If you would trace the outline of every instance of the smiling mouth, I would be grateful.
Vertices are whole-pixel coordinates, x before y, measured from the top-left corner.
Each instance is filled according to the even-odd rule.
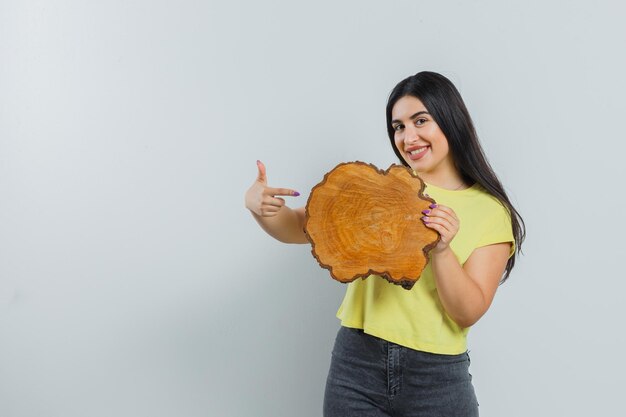
[[[426,153],[430,147],[428,146],[424,146],[407,152],[408,155],[411,160],[417,160],[423,157]]]

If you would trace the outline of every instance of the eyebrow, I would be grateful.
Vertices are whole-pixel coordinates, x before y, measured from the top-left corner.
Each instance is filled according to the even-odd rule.
[[[417,117],[422,114],[429,114],[429,112],[427,111],[420,111],[410,116],[411,121]],[[391,124],[397,123],[401,123],[401,121],[399,120],[392,120]]]

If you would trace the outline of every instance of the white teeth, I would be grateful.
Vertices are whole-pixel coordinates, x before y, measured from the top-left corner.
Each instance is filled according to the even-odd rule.
[[[425,147],[419,148],[410,152],[411,155],[414,155],[421,152],[422,151],[428,147],[426,145]]]

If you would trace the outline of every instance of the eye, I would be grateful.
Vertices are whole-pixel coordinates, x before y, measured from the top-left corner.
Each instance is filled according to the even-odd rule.
[[[402,127],[403,129],[403,125],[402,124],[398,124],[394,126],[393,125],[393,130],[395,131],[399,131]]]
[[[427,120],[428,119],[422,118],[416,120],[415,124],[419,126],[424,124]]]

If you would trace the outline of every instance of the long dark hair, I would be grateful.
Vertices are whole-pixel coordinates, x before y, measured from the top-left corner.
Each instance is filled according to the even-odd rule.
[[[469,184],[478,183],[488,192],[500,201],[502,205],[506,207],[511,215],[512,226],[516,247],[516,251],[508,260],[501,284],[507,280],[515,264],[516,257],[521,251],[521,245],[525,238],[525,225],[521,216],[511,203],[503,187],[486,158],[478,139],[472,120],[459,92],[449,79],[435,72],[423,71],[407,78],[398,83],[391,93],[386,107],[387,129],[393,150],[403,165],[408,166],[402,155],[395,145],[394,136],[394,130],[391,123],[393,106],[401,97],[410,96],[418,98],[424,105],[447,139],[449,148],[454,162],[464,181]]]

